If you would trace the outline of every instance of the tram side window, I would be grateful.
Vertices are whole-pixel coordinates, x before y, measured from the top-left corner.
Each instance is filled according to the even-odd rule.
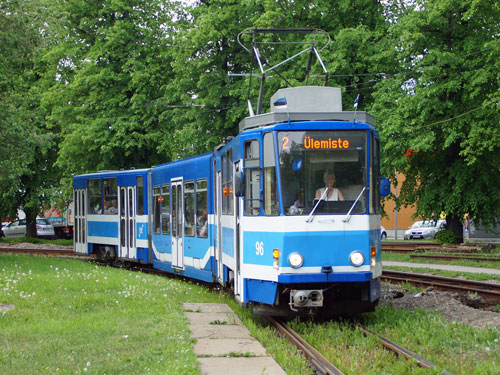
[[[89,205],[88,212],[92,214],[102,214],[102,209],[101,202],[102,204],[101,195],[101,179],[92,179],[88,181],[89,200],[88,198]]]
[[[167,184],[162,186],[161,203],[161,225],[163,234],[170,234],[170,186],[171,185]]]
[[[376,214],[380,212],[380,178],[379,180],[380,172],[380,147],[379,140],[372,135],[371,155],[370,168],[370,213]]]
[[[260,172],[260,158],[259,141],[257,140],[246,141],[244,148],[244,155],[245,159],[244,161],[245,187],[245,212],[247,216],[259,216],[261,207],[260,194],[260,183],[261,179]]]
[[[155,186],[154,188],[153,186],[153,203],[154,201],[153,208],[153,232],[156,234],[160,234],[161,232],[161,191],[159,186]]]
[[[111,178],[103,180],[104,194],[104,214],[118,214],[118,199],[117,178]]]
[[[196,232],[198,237],[208,237],[208,198],[207,179],[201,179],[196,181]]]
[[[144,190],[143,177],[139,175],[136,179],[136,184],[137,188],[136,193],[137,211],[137,215],[144,215]]]
[[[279,206],[278,189],[276,175],[275,151],[274,144],[273,133],[269,132],[264,135],[263,142],[263,149],[264,185],[264,211],[265,215],[279,215]]]
[[[233,183],[233,162],[232,149],[230,149],[224,153],[222,157],[222,187],[223,191],[222,198],[222,214],[232,215],[234,211]]]
[[[194,181],[188,181],[184,183],[184,201],[185,207],[184,209],[185,221],[184,225],[185,229],[185,236],[190,236],[188,237],[194,236],[195,230],[195,222],[194,218],[195,216],[194,205],[195,201],[194,192]]]

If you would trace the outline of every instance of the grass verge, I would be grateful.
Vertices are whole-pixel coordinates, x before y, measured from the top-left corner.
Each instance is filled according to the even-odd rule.
[[[0,255],[0,303],[14,305],[14,309],[7,311],[0,310],[0,374],[177,374],[199,374],[200,370],[193,348],[195,341],[191,336],[182,306],[184,302],[228,303],[249,327],[254,336],[267,342],[268,351],[278,357],[278,361],[288,374],[311,374],[304,361],[287,341],[277,338],[275,333],[261,323],[254,321],[249,311],[241,308],[229,295],[196,283],[169,277],[161,277],[101,266],[79,260],[41,257]]]
[[[43,244],[49,244],[65,246],[73,246],[73,240],[69,239],[60,239],[52,240],[36,238],[20,237],[13,238],[9,238],[1,237],[0,240],[0,244],[16,244],[20,243]]]

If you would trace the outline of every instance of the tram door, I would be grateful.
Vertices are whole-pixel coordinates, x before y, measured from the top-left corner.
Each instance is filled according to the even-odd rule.
[[[215,190],[216,202],[215,206],[216,212],[216,227],[217,229],[215,242],[216,244],[216,250],[215,250],[217,269],[217,276],[219,283],[223,284],[223,272],[222,249],[222,226],[221,222],[222,204],[222,178],[220,170],[219,172],[216,172],[216,185]],[[214,159],[214,171],[216,170],[215,163]]]
[[[136,186],[127,186],[125,187],[120,187],[120,240],[119,257],[124,258],[135,258],[136,256],[135,213],[136,202],[135,204]]]
[[[241,273],[242,261],[240,243],[240,204],[241,198],[240,200],[238,196],[234,195],[234,215],[233,219],[234,227],[234,238],[235,260],[235,294],[240,296],[241,299],[243,295],[243,281]],[[232,164],[234,168],[233,175],[236,176],[240,174],[241,162]],[[236,189],[233,185],[233,191]],[[234,179],[233,180],[233,184],[234,186]]]
[[[75,189],[74,192],[74,251],[77,253],[82,253],[87,254],[88,250],[86,230],[86,189]]]
[[[184,227],[183,229],[184,219],[183,183],[181,179],[171,181],[171,189],[172,225],[172,237],[171,235],[172,243],[172,267],[179,269],[184,269],[184,256],[183,235]]]

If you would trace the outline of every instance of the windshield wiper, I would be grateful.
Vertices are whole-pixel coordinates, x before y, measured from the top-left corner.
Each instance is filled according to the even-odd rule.
[[[362,190],[353,204],[348,212],[346,216],[342,221],[344,222],[348,222],[349,221],[351,216],[352,216],[351,213],[353,209],[361,197],[364,192],[368,189],[365,185]]]
[[[306,222],[310,222],[313,220],[313,216],[315,211],[319,205],[321,201],[323,201],[325,197],[328,192],[328,188],[325,188],[325,190],[314,207],[306,220]]]

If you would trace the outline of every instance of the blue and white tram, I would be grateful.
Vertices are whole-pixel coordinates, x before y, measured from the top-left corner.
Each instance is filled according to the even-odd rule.
[[[246,118],[240,124],[240,134],[218,147],[214,152],[137,171],[107,172],[74,177],[75,201],[80,205],[76,213],[75,250],[120,260],[145,262],[160,270],[233,287],[236,299],[242,304],[253,306],[254,312],[275,315],[315,314],[327,316],[373,310],[380,297],[381,256],[380,227],[380,173],[379,136],[374,127],[374,118],[364,112],[345,112],[341,110],[340,89],[325,87],[304,87],[279,90],[271,100],[271,113]],[[109,191],[117,194],[120,213],[114,216],[101,208],[110,198]]]
[[[214,271],[214,263],[213,193],[213,181],[212,176],[213,154],[210,153],[153,167],[151,171],[152,221],[152,249],[153,253],[152,262],[154,268],[213,283]]]
[[[374,127],[374,119],[367,113],[342,112],[339,89],[324,87],[302,87],[280,90],[271,99],[272,113],[246,118],[240,125],[240,134],[215,153],[216,167],[215,195],[217,203],[215,212],[216,238],[215,246],[216,264],[220,263],[228,270],[221,280],[234,279],[235,296],[240,302],[254,304],[254,311],[273,314],[316,313],[331,315],[373,310],[380,296],[381,257],[380,226],[380,173],[379,136]],[[326,190],[327,178],[332,185]]]
[[[98,258],[109,259],[117,258],[147,264],[151,262],[151,257],[148,236],[150,225],[149,221],[148,184],[149,169],[140,169],[125,171],[104,171],[73,177],[74,197],[74,251],[83,254],[95,254]]]

